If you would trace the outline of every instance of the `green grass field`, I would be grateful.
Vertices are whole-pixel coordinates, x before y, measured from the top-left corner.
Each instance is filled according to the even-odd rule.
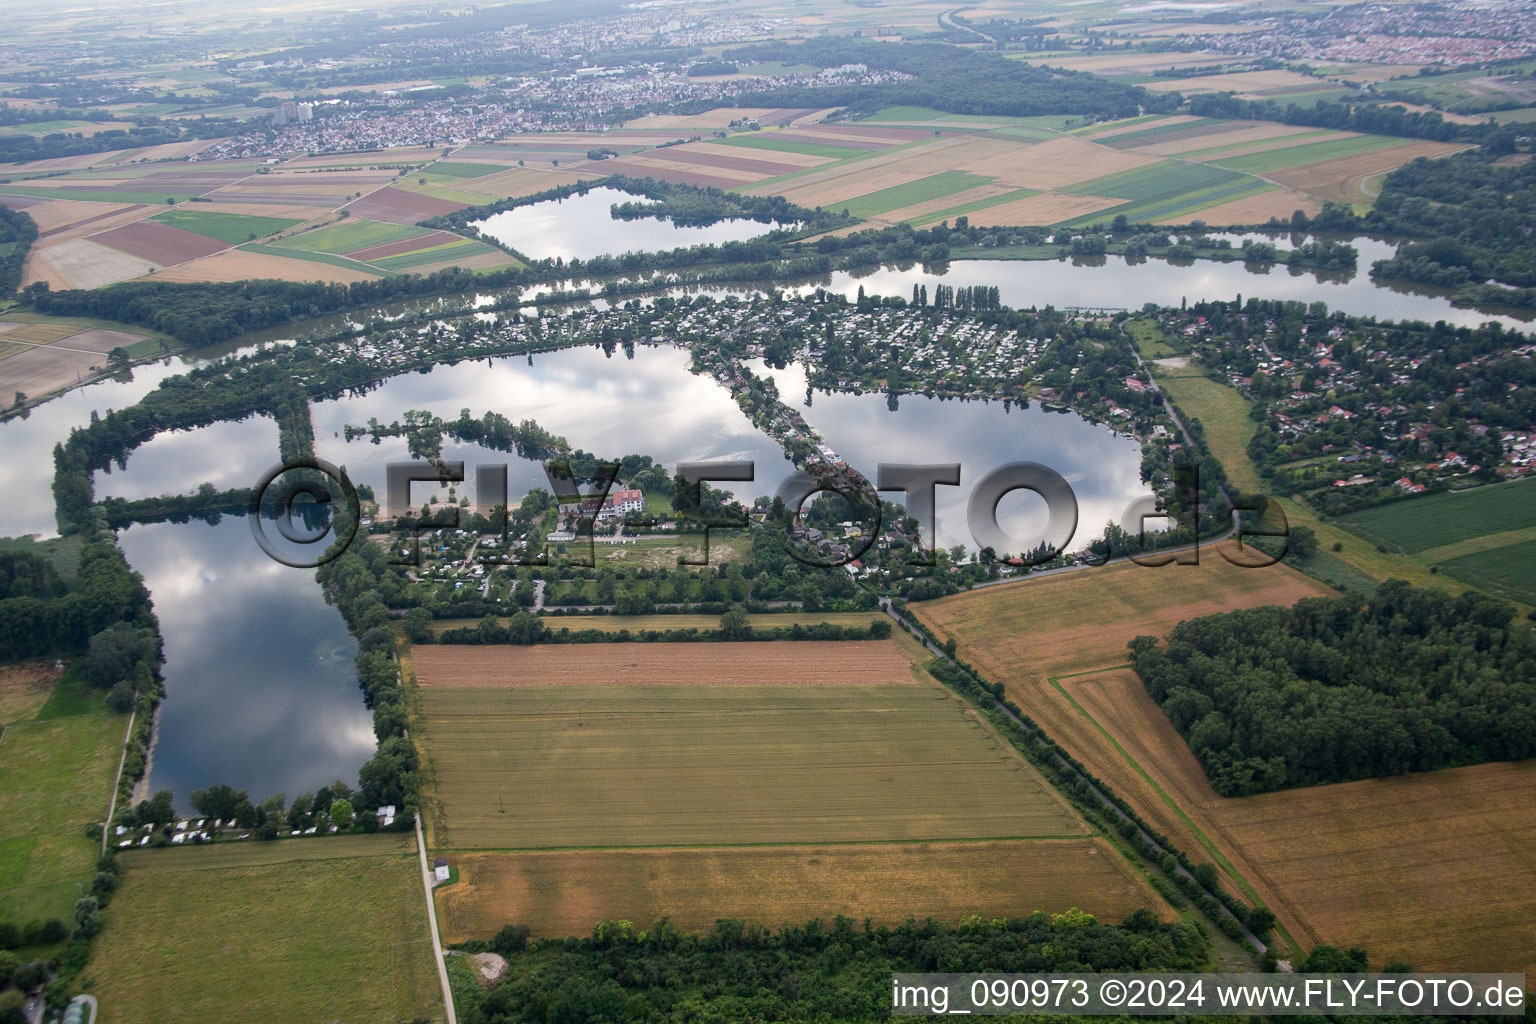
[[[103,693],[89,686],[77,670],[70,670],[32,717],[6,726],[0,736],[0,919],[19,923],[53,916],[68,919],[81,884],[87,884],[95,871],[98,843],[83,835],[86,824],[106,818],[128,717],[107,711]]]
[[[455,179],[475,178],[500,172],[508,169],[506,165],[491,164],[462,161],[444,161],[438,161],[423,168],[424,172],[442,175]]]
[[[1156,142],[1168,135],[1175,133],[1182,133],[1226,123],[1228,119],[1212,117],[1206,117],[1193,120],[1152,126],[1121,133],[1104,140],[1104,144],[1119,148],[1131,148]]]
[[[283,248],[338,255],[368,247],[427,234],[427,229],[411,226],[397,225],[363,219],[350,219],[344,222],[305,233],[283,240]]]
[[[1186,160],[1247,149],[1257,145],[1269,145],[1276,142],[1301,143],[1307,140],[1319,141],[1328,136],[1335,136],[1339,134],[1335,129],[1320,129],[1312,131],[1306,131],[1272,140],[1258,143],[1251,141],[1221,145],[1179,154],[1180,158]]]
[[[1405,144],[1408,140],[1395,137],[1372,135],[1362,135],[1354,137],[1324,141],[1236,156],[1218,161],[1216,165],[1240,172],[1261,174],[1353,155],[1387,147]]]
[[[935,213],[927,214],[908,219],[907,223],[918,224],[926,224],[941,220],[951,220],[956,217],[968,214],[1038,194],[1040,190],[1028,189],[1019,189],[996,196],[977,200],[944,209]]]
[[[155,215],[151,220],[235,245],[272,234],[298,223],[297,219],[246,215],[217,212],[206,212],[188,208],[182,208]]]
[[[840,205],[855,217],[869,217],[915,204],[965,191],[989,183],[990,179],[962,171],[944,171],[918,180],[875,191]]]
[[[1343,516],[1340,523],[1365,538],[1409,554],[1414,554],[1487,534],[1536,526],[1536,479],[1528,479],[1505,484],[1492,485],[1454,493],[1437,494],[1403,501]]]
[[[465,239],[378,260],[370,261],[369,265],[390,271],[403,272],[419,266],[455,259],[462,259],[497,251],[494,247],[473,239]]]
[[[122,857],[123,879],[81,979],[100,1000],[101,1019],[126,1024],[275,1019],[312,1022],[395,1022],[422,1019],[440,1022],[445,1018],[427,925],[425,899],[413,840],[396,834],[136,851]]]
[[[1224,185],[1241,180],[1252,180],[1236,173],[1208,165],[1186,163],[1177,161],[1164,162],[1119,172],[1073,185],[1063,190],[1076,194],[1094,195],[1139,202],[1163,200],[1213,186]]]
[[[239,247],[245,250],[329,265],[365,273],[374,273],[382,277],[392,276],[391,272],[378,267],[377,265],[349,259],[345,257],[322,252],[315,252],[292,248],[283,245],[252,242]]]
[[[1188,427],[1190,419],[1198,419],[1203,427],[1205,442],[1222,466],[1231,482],[1246,493],[1260,490],[1257,474],[1247,455],[1247,445],[1256,432],[1256,425],[1248,416],[1250,404],[1235,388],[1186,370],[1171,374],[1160,370],[1156,375],[1157,382],[1183,413]]]
[[[1439,565],[1440,571],[1472,585],[1510,599],[1529,605],[1536,605],[1536,539],[1490,549],[1451,559]]]
[[[422,685],[412,734],[428,754],[434,846],[462,849],[596,848],[922,840],[1082,835],[1087,828],[1021,757],[960,701],[932,682],[918,683],[851,685],[610,685],[452,688]],[[773,657],[816,658],[815,643],[784,643]],[[579,664],[584,653],[573,647],[569,657]]]

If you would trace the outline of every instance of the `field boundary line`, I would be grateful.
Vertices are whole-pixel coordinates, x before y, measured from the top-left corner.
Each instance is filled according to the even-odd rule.
[[[703,850],[773,849],[815,849],[850,846],[901,846],[947,844],[1021,843],[1048,842],[1074,842],[1104,837],[1106,833],[1093,830],[1083,833],[1039,836],[951,837],[908,839],[857,839],[793,842],[671,844],[621,846],[586,845],[533,847],[452,847],[454,854],[478,854],[493,853],[528,854],[570,852],[657,852]]]
[[[1115,737],[1085,709],[1061,684],[1058,680],[1111,671],[1114,667],[1058,677],[1048,677],[1047,681],[1106,739],[1122,757],[1152,788],[1157,795],[1190,829],[1192,833],[1206,850],[1238,884],[1251,901],[1260,908],[1268,906],[1247,880],[1181,807],[1123,747]],[[1285,927],[1277,919],[1275,929],[1293,949],[1301,949]]]

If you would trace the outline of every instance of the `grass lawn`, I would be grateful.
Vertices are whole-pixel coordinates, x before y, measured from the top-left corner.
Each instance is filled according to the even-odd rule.
[[[1128,323],[1127,329],[1136,345],[1139,352],[1144,359],[1156,359],[1167,358],[1183,354],[1188,350],[1177,346],[1178,342],[1172,338],[1155,322],[1147,320],[1138,320]]]
[[[1163,372],[1156,372],[1157,382],[1186,418],[1186,426],[1193,427],[1188,421],[1198,419],[1203,427],[1206,444],[1222,466],[1231,482],[1246,493],[1260,491],[1258,477],[1247,455],[1247,445],[1254,435],[1257,425],[1249,417],[1250,403],[1234,388],[1201,375],[1167,375]]]
[[[33,717],[8,725],[0,735],[0,919],[22,923],[35,918],[58,916],[67,920],[81,884],[87,884],[95,871],[98,843],[83,835],[86,824],[105,819],[128,718],[106,710],[104,693],[89,686],[76,666],[58,684]]]
[[[386,1022],[444,1019],[414,841],[404,835],[376,835],[134,851],[122,857],[123,879],[81,979],[100,1000],[103,1018],[124,1024],[163,1024],[212,1020],[279,1020],[314,1022]]]
[[[283,247],[317,253],[341,254],[376,245],[426,234],[428,229],[353,218],[337,224],[311,231],[283,240]]]
[[[245,215],[220,212],[206,212],[188,208],[180,208],[155,215],[152,220],[234,245],[275,233],[300,222],[296,219]]]

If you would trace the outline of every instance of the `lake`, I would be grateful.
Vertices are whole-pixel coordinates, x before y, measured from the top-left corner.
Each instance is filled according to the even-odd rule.
[[[1108,521],[1121,523],[1132,501],[1152,493],[1140,479],[1141,450],[1139,442],[1074,414],[1048,411],[1036,403],[1027,408],[996,401],[964,401],[916,395],[900,395],[893,410],[885,393],[814,392],[808,403],[805,369],[797,362],[777,371],[753,359],[752,372],[775,380],[782,400],[797,410],[820,432],[830,448],[874,483],[879,463],[961,464],[960,485],[934,488],[938,545],[977,547],[966,525],[967,504],[974,485],[997,467],[1013,462],[1033,460],[1065,476],[1078,500],[1078,527],[1070,546],[1076,549],[1099,537]],[[1046,525],[1045,502],[1031,492],[1015,491],[1004,497],[998,508],[998,523],[1015,536],[1041,537]],[[886,493],[884,497],[900,501],[900,493]]]
[[[165,642],[167,696],[159,710],[149,789],[171,789],[185,812],[190,791],[223,782],[248,791],[257,803],[278,791],[292,797],[340,778],[355,787],[358,769],[372,754],[376,742],[353,662],[357,647],[338,611],[326,603],[311,570],[289,568],[271,560],[255,545],[244,516],[226,516],[216,526],[203,523],[134,525],[120,533],[121,547],[150,590]]]
[[[163,707],[150,785],[175,791],[183,807],[190,791],[222,780],[262,798],[278,789],[291,796],[341,777],[350,783],[373,747],[370,719],[350,661],[355,648],[338,613],[326,605],[310,571],[280,566],[258,550],[242,517],[219,522],[136,526],[122,532],[122,547],[150,588],[166,636],[169,697]],[[721,386],[688,372],[689,354],[676,348],[639,346],[632,360],[591,347],[443,366],[392,378],[377,388],[312,404],[318,453],[384,494],[384,464],[408,459],[405,439],[343,441],[341,428],[422,408],[451,419],[463,409],[531,419],[601,457],[644,452],[664,462],[746,458],[757,464],[754,483],[728,485],[741,498],[774,491],[790,469],[778,446],[754,427]],[[903,395],[892,412],[884,394],[814,394],[807,403],[803,368],[767,372],[834,450],[870,476],[880,462],[962,462],[962,486],[936,488],[940,544],[969,544],[964,507],[974,482],[996,465],[1015,460],[1039,461],[1066,475],[1079,500],[1079,545],[1145,492],[1137,443],[1070,414]],[[1110,256],[1089,267],[1064,262],[954,261],[935,273],[919,266],[837,274],[793,287],[910,296],[913,284],[996,285],[1008,305],[1129,306],[1237,296],[1318,301],[1355,314],[1476,324],[1490,318],[1529,331],[1521,319],[1452,308],[1444,295],[1406,293],[1372,282],[1367,267],[1391,247],[1362,238],[1360,271],[1346,281],[1277,267],[1257,274],[1238,263],[1174,266],[1156,259],[1135,266]],[[132,404],[186,363],[168,361],[136,368],[128,381],[110,380],[80,388],[1,425],[0,483],[7,493],[0,533],[54,535],[51,448],[92,415]],[[134,497],[190,490],[207,479],[222,487],[250,485],[277,457],[275,426],[266,416],[163,435],[132,454],[123,469],[96,475],[98,494]],[[569,256],[703,240],[658,242],[657,231],[693,232],[657,222],[620,222],[607,217],[608,203],[626,197],[595,192],[538,212],[558,219],[580,212],[586,247],[544,227]],[[546,483],[539,465],[512,455],[447,441],[442,454],[468,463],[465,491],[473,498],[473,466],[485,462],[508,464],[511,496]],[[1022,493],[1005,498],[999,510],[1003,525],[1022,533],[1041,525],[1040,501]],[[344,318],[332,318],[243,339],[219,351],[239,351]],[[754,235],[764,227],[748,221],[719,227]],[[710,294],[744,294],[757,288],[708,288]],[[439,302],[392,306],[394,313]]]
[[[589,259],[596,256],[662,250],[751,239],[774,229],[774,225],[745,219],[733,219],[702,227],[683,227],[654,217],[623,221],[610,215],[613,204],[647,201],[642,197],[611,188],[594,188],[583,194],[538,202],[499,213],[470,225],[532,259]]]
[[[452,420],[466,407],[476,417],[493,410],[516,422],[529,418],[588,453],[616,459],[630,453],[647,454],[672,467],[683,461],[752,459],[758,468],[756,482],[730,485],[744,499],[773,489],[792,469],[778,445],[755,428],[724,388],[687,370],[692,357],[683,349],[639,345],[630,360],[620,349],[610,358],[595,346],[437,366],[428,372],[399,375],[368,392],[315,403],[311,407],[319,456],[346,468],[353,483],[369,483],[383,497],[386,463],[409,460],[405,438],[343,440],[344,425],[364,426],[372,416],[387,424],[410,410],[424,410]],[[474,465],[486,462],[508,465],[508,489],[513,501],[533,486],[550,487],[540,465],[510,454],[444,439],[443,458],[466,461],[466,484],[458,490],[474,499]],[[413,501],[420,501],[424,490],[411,492]]]

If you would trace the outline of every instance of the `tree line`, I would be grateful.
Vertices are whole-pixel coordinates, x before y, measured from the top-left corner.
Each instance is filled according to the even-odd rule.
[[[625,921],[601,921],[587,938],[529,940],[528,929],[510,924],[490,942],[464,944],[465,951],[493,950],[509,958],[509,975],[486,992],[478,986],[455,986],[455,1000],[464,1024],[572,1022],[756,1021],[800,1022],[885,1020],[891,1015],[891,974],[920,971],[1002,972],[1196,970],[1204,967],[1210,943],[1193,925],[1162,922],[1146,908],[1135,911],[1120,925],[1105,924],[1076,909],[1053,915],[1037,912],[1025,918],[966,917],[955,927],[929,919],[888,927],[841,917],[770,929],[724,918],[703,934],[684,932],[665,918],[642,930]]]
[[[1389,580],[1369,599],[1356,594],[1303,600],[1291,608],[1264,607],[1219,614],[1180,623],[1164,645],[1152,637],[1138,637],[1130,643],[1131,660],[1148,691],[1186,740],[1219,794],[1238,795],[1536,756],[1536,636],[1514,623],[1511,605],[1471,592],[1456,596]]]
[[[0,247],[8,246],[0,257],[0,296],[9,296],[16,292],[20,284],[24,260],[37,237],[37,226],[30,216],[23,211],[0,207]]]

